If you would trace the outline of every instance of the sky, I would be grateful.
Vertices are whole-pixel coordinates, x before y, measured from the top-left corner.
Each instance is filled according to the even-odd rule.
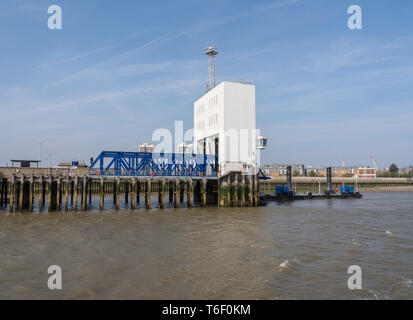
[[[261,163],[304,163],[308,165],[349,165],[372,165],[370,156],[374,156],[380,168],[396,163],[399,167],[413,165],[413,18],[413,2],[402,0],[265,0],[256,1],[190,0],[184,1],[88,0],[80,1],[58,0],[16,0],[0,2],[0,115],[1,131],[0,166],[5,166],[11,158],[42,158],[45,165],[74,159],[86,161],[104,150],[136,151],[140,143],[151,141],[152,133],[159,128],[173,129],[175,120],[183,120],[185,129],[193,128],[193,104],[204,92],[208,74],[208,61],[202,50],[209,45],[219,44],[216,65],[217,81],[246,81],[256,85],[257,128],[268,138],[268,147],[261,155]],[[48,30],[48,7],[55,4],[62,7],[63,30]],[[347,8],[355,3],[362,8],[362,30],[349,30]]]

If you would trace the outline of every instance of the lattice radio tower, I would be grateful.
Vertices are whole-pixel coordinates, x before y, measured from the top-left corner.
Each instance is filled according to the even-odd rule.
[[[215,65],[215,56],[219,53],[215,50],[218,46],[218,45],[214,45],[207,48],[203,49],[206,50],[204,53],[209,56],[209,76],[208,81],[206,85],[206,90],[208,91],[212,89],[216,86],[216,82]]]

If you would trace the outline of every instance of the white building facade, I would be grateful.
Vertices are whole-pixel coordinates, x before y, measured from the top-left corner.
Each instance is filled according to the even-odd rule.
[[[258,162],[258,156],[256,146],[258,133],[256,129],[255,106],[255,86],[251,84],[224,81],[214,88],[210,90],[203,96],[194,103],[194,151],[199,154],[204,154],[218,155],[218,161],[220,173],[222,175],[229,171],[235,171],[250,172],[256,169]]]

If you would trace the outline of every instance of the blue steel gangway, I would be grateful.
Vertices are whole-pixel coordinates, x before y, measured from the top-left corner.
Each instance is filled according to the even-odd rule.
[[[206,177],[208,178],[217,177],[218,164],[216,155],[193,154],[173,153],[159,153],[137,152],[109,151],[102,151],[96,159],[90,164],[90,175],[101,176],[136,176],[159,177],[169,177],[173,176],[182,177]]]

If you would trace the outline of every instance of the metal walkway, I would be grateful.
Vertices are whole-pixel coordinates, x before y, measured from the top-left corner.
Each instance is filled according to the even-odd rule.
[[[217,177],[217,156],[213,155],[184,154],[170,153],[123,152],[120,151],[102,151],[89,167],[90,171],[90,175],[101,176],[137,176],[160,177],[169,177],[173,176],[180,177],[206,177],[208,178]]]

